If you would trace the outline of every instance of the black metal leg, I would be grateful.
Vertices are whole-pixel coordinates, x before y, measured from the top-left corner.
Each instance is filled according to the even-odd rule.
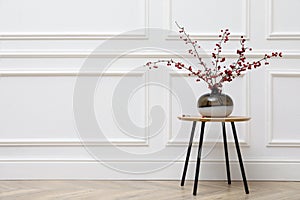
[[[192,144],[194,136],[194,135],[196,124],[198,122],[194,121],[193,124],[190,138],[189,145],[187,151],[185,163],[183,172],[181,182],[181,186],[184,186],[186,176],[188,165],[190,155],[191,151]]]
[[[231,184],[231,179],[230,170],[229,159],[228,152],[226,131],[225,122],[222,122],[222,127],[223,137],[224,149],[226,162],[226,166],[227,176],[228,184]]]
[[[240,167],[243,180],[245,192],[247,194],[249,194],[249,191],[247,182],[244,168],[241,154],[239,146],[238,138],[236,132],[236,130],[234,122],[231,122],[232,129],[235,142],[236,149],[239,161],[239,163]]]
[[[196,170],[194,184],[193,195],[196,195],[197,194],[197,190],[199,175],[200,167],[201,153],[203,141],[204,132],[205,126],[205,122],[202,122],[201,125],[201,130],[199,143],[197,159]]]

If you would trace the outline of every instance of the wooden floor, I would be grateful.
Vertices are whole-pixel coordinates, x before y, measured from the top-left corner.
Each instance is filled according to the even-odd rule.
[[[234,182],[229,187],[225,182],[205,181],[200,181],[198,189],[198,197],[192,196],[192,181],[187,181],[186,186],[181,188],[178,181],[0,181],[0,200],[48,200],[52,199],[61,200],[69,199],[76,200],[80,199],[91,200],[107,200],[120,199],[124,200],[128,199],[133,200],[165,200],[170,199],[174,200],[199,199],[203,200],[220,199],[240,200],[244,199],[267,200],[300,200],[300,182],[249,182],[250,191],[249,195],[244,194],[243,186],[241,182]]]

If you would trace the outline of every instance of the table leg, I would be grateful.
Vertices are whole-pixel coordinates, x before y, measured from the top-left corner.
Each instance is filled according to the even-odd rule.
[[[225,122],[222,122],[222,127],[223,137],[224,149],[226,162],[226,166],[227,176],[228,184],[231,184],[231,179],[230,170],[229,159],[228,152],[226,131]]]
[[[232,129],[235,142],[236,149],[239,161],[239,163],[240,167],[243,180],[245,192],[247,194],[249,194],[249,191],[247,182],[244,168],[243,164],[242,157],[239,146],[238,138],[236,132],[236,130],[234,122],[231,122]]]
[[[186,176],[189,160],[190,155],[191,151],[192,144],[194,136],[194,135],[196,124],[198,122],[194,121],[192,127],[192,129],[189,143],[187,151],[185,163],[183,172],[181,182],[181,186],[184,186]]]
[[[199,143],[197,159],[196,170],[194,184],[193,195],[196,195],[197,193],[197,189],[199,176],[200,166],[201,155],[203,140],[205,126],[205,122],[202,122],[201,125],[201,130]]]

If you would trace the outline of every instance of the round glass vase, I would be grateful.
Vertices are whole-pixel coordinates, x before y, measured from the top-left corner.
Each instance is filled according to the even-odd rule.
[[[205,117],[226,117],[228,116],[232,113],[233,109],[233,101],[230,96],[229,96],[225,94],[221,93],[219,89],[212,89],[211,93],[208,93],[201,96],[198,100],[197,107],[200,114]]]

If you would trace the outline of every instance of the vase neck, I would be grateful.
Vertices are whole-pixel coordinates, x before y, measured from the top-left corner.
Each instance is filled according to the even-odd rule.
[[[223,91],[218,88],[212,88],[211,90],[211,94],[217,95],[222,93],[220,92]]]

